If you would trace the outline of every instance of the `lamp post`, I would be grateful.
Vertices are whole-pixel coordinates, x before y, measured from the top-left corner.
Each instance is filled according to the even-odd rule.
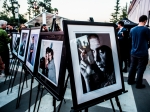
[[[18,27],[19,25],[19,10],[18,1],[16,0],[14,0],[13,5],[14,7],[15,19],[18,19]]]

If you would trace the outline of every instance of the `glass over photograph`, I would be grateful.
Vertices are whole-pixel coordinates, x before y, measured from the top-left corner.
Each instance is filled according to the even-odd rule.
[[[22,60],[23,62],[25,60],[25,56],[27,47],[28,40],[29,30],[22,30],[21,35],[20,44],[19,45],[18,58]]]
[[[46,79],[56,86],[58,85],[58,81],[60,68],[61,57],[62,51],[63,41],[59,41],[47,40],[42,40],[41,44],[40,57],[39,62],[38,73],[45,77]]]
[[[33,73],[34,71],[35,60],[36,56],[38,43],[39,37],[40,29],[33,29],[35,30],[31,30],[30,38],[28,46],[28,50],[27,54],[26,65]]]
[[[79,59],[80,67],[80,71],[82,79],[83,93],[85,93],[96,90],[102,88],[112,85],[116,83],[115,75],[113,61],[112,53],[109,34],[100,34],[92,33],[94,34],[89,33],[89,34],[76,33],[77,42],[77,46]]]
[[[12,36],[13,40],[12,42],[14,43],[12,43],[13,53],[17,56],[19,48],[20,36],[20,34],[18,33],[14,33],[12,34],[13,38]]]

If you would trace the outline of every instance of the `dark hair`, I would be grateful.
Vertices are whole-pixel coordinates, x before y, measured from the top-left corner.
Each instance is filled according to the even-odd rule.
[[[123,21],[119,21],[118,24],[121,24],[119,25],[124,26],[124,22]]]
[[[51,53],[52,57],[53,60],[53,53],[54,55],[53,49],[52,49],[48,47],[46,49],[46,54],[49,53]]]
[[[89,40],[92,38],[96,38],[99,42],[99,38],[97,34],[89,34],[87,37],[89,44],[90,44]]]
[[[145,22],[143,21],[147,20],[147,16],[146,15],[142,15],[141,17],[140,15],[139,22]]]
[[[41,25],[44,26],[46,26],[46,24]]]
[[[35,28],[36,27],[40,26],[40,23],[36,22],[35,24]]]
[[[106,54],[106,58],[105,56],[106,60],[106,71],[108,72],[112,72],[114,69],[113,61],[112,52],[111,48],[105,45],[104,45],[100,47],[99,46],[96,50],[98,54],[100,49],[102,51],[100,52],[105,52]],[[97,59],[101,60],[100,59],[99,54],[98,56],[97,54]]]

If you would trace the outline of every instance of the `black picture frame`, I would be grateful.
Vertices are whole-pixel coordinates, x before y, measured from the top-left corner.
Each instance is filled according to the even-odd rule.
[[[49,92],[55,99],[59,101],[63,99],[64,93],[64,84],[65,80],[66,64],[66,55],[64,39],[64,33],[61,31],[57,32],[41,32],[40,37],[38,48],[37,58],[36,65],[37,65],[35,71],[38,71],[34,74],[36,74],[36,78]],[[53,80],[51,79],[41,71],[42,70],[46,72],[45,63],[44,65],[44,69],[42,66],[43,61],[40,60],[44,58],[45,58],[46,50],[48,47],[48,50],[51,45],[53,52],[53,61],[55,65],[56,74],[56,78],[57,84],[53,83]],[[53,73],[51,72],[50,72],[51,74]],[[54,44],[51,44],[52,43]],[[52,61],[51,62],[52,64]]]
[[[20,40],[20,33],[16,32],[12,32],[12,54],[16,56],[18,56],[18,52]]]
[[[121,71],[120,62],[120,58],[119,50],[117,38],[115,30],[115,24],[111,23],[104,23],[92,22],[76,21],[72,21],[64,20],[63,23],[64,34],[65,38],[66,48],[66,54],[68,62],[68,71],[70,75],[71,88],[73,103],[73,109],[78,111],[92,106],[109,99],[117,96],[121,94],[125,91],[123,77],[123,75]],[[106,86],[101,87],[98,89],[93,90],[84,93],[84,86],[82,86],[87,84],[83,84],[82,78],[80,71],[81,71],[79,61],[82,59],[79,59],[80,55],[78,52],[82,49],[78,50],[77,43],[77,38],[79,38],[86,35],[86,39],[91,33],[91,35],[96,34],[109,34],[111,48],[113,63],[115,80],[116,82],[105,87]],[[103,40],[103,45],[107,46],[108,45],[104,42],[108,40],[109,39]],[[99,73],[100,75],[100,72],[96,73],[98,74]],[[90,75],[92,74],[90,71]],[[89,43],[88,39],[87,40]]]
[[[25,63],[26,61],[26,55],[28,47],[30,34],[30,29],[28,28],[24,28],[26,29],[22,29],[21,32],[20,40],[19,44],[18,53],[18,58],[21,62]]]
[[[26,54],[25,66],[29,72],[30,74],[34,76],[35,74],[34,73],[36,64],[36,60],[37,56],[38,46],[40,35],[40,31],[41,27],[32,27],[30,32],[30,36],[28,42]]]

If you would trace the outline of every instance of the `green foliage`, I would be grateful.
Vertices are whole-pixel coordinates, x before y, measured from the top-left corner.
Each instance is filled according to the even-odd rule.
[[[0,12],[0,20],[4,20],[8,22],[8,24],[18,25],[18,19],[16,19],[12,17],[8,17],[8,15],[3,12]],[[19,14],[19,19],[20,23],[24,23],[28,21],[27,20],[23,18],[25,17],[21,14]]]
[[[123,18],[127,18],[128,14],[127,13],[127,4],[126,2],[126,6],[122,8],[120,18],[121,21]]]
[[[119,3],[120,5],[119,1],[120,3],[120,0],[116,0],[116,5],[114,9],[115,12],[111,14],[112,18],[111,20],[110,18],[110,22],[117,23],[115,22],[119,21],[119,16],[120,12],[119,14],[120,8]]]

